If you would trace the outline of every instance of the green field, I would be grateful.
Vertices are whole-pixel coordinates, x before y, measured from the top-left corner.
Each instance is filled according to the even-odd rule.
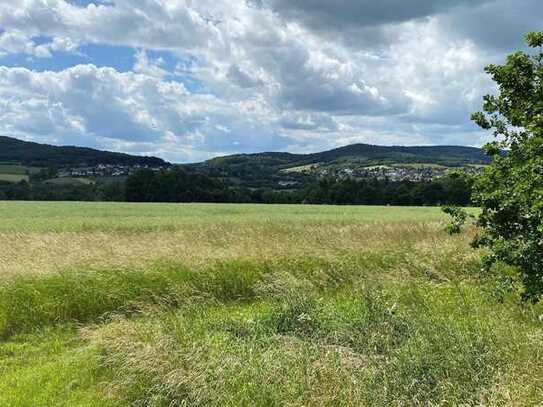
[[[541,405],[543,398],[543,306],[520,303],[517,287],[493,274],[481,274],[481,256],[468,245],[476,231],[472,229],[452,238],[443,231],[446,222],[438,208],[299,206],[0,202],[0,405],[13,406],[272,406],[276,405],[317,406]]]
[[[155,232],[181,230],[189,226],[248,225],[258,224],[281,225],[304,224],[315,225],[326,224],[337,225],[359,225],[391,223],[415,224],[444,220],[440,208],[404,207],[339,206],[268,205],[206,204],[169,204],[105,203],[70,203],[66,202],[54,203],[32,202],[0,202],[0,231],[51,232],[69,231],[74,232],[88,232],[92,231],[105,232],[115,231],[136,232],[142,231]]]
[[[437,164],[425,163],[400,163],[392,165],[392,167],[401,168],[406,168],[423,169],[427,168],[432,169],[445,169],[449,168],[449,167]]]
[[[8,182],[13,183],[17,183],[23,181],[29,182],[29,175],[28,175],[31,171],[35,170],[18,164],[10,163],[0,163],[0,181]]]
[[[22,181],[26,181],[27,182],[29,181],[29,177],[28,175],[16,174],[10,174],[0,173],[0,181],[8,182],[13,183],[18,183]]]
[[[4,164],[0,163],[0,174],[11,174],[26,175],[27,173],[27,168],[23,166],[16,164]]]
[[[45,183],[56,185],[90,185],[94,183],[94,181],[88,178],[76,177],[63,177],[59,178],[53,178],[45,181]]]

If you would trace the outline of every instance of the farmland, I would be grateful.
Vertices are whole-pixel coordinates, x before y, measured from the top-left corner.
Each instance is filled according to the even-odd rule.
[[[513,278],[507,282],[491,273],[482,274],[480,255],[468,245],[476,232],[472,227],[454,238],[444,233],[445,219],[438,208],[396,207],[74,203],[0,202],[0,405],[19,406],[46,405],[122,406],[127,405],[370,405],[536,405],[543,402],[543,306],[521,303]]]
[[[0,181],[2,181],[12,183],[17,183],[23,181],[29,182],[29,177],[28,175],[18,174],[9,174],[3,173],[5,174],[0,174]]]
[[[29,182],[29,173],[36,170],[33,168],[28,168],[17,164],[3,163],[0,162],[0,181],[15,183],[23,181]]]

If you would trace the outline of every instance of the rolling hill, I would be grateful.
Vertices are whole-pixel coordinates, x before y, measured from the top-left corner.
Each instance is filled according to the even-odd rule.
[[[489,163],[489,159],[481,149],[472,147],[456,146],[429,146],[415,147],[393,146],[381,146],[365,144],[354,144],[323,152],[308,154],[295,154],[270,152],[251,154],[241,154],[215,158],[200,164],[209,167],[232,167],[252,164],[283,169],[311,164],[354,163],[365,166],[395,164],[403,163],[408,164],[413,163],[436,164],[451,167],[461,167],[467,165],[484,165]]]
[[[209,174],[227,179],[241,185],[257,188],[263,186],[268,186],[272,187],[278,183],[287,185],[293,183],[302,184],[316,176],[329,175],[343,171],[358,171],[377,166],[409,167],[458,168],[487,165],[490,160],[480,148],[457,146],[423,146],[415,147],[393,146],[381,146],[365,144],[354,144],[323,152],[308,154],[295,154],[279,152],[270,152],[251,154],[240,154],[216,158],[191,166]]]
[[[268,167],[271,171],[313,164],[345,164],[352,163],[363,166],[418,163],[443,165],[449,167],[459,167],[472,164],[483,165],[489,163],[489,159],[480,148],[457,146],[428,146],[416,147],[394,146],[383,146],[364,144],[354,144],[323,152],[307,154],[295,154],[283,152],[269,152],[249,154],[238,154],[216,158],[200,163],[187,165],[194,167],[222,168],[224,169],[248,166]],[[139,156],[73,146],[56,146],[25,141],[0,135],[0,163],[16,163],[28,166],[41,167],[56,167],[85,165],[110,164],[164,166],[169,164],[165,161],[157,157]]]
[[[9,137],[0,136],[0,163],[15,163],[32,167],[57,167],[80,166],[93,166],[99,164],[136,165],[145,165],[155,167],[169,165],[164,160],[154,157],[137,156],[120,153],[96,150],[95,149],[71,146],[65,146],[61,147],[24,141]]]

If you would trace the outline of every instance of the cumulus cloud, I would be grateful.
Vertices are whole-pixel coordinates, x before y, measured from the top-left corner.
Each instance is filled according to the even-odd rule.
[[[212,42],[217,45],[221,43],[220,33],[215,22],[190,7],[191,1],[168,1],[140,0],[136,2],[128,0],[117,0],[111,3],[91,3],[83,8],[63,0],[4,0],[0,5],[0,26],[7,30],[22,30],[32,35],[44,35],[52,37],[68,37],[82,42],[114,44],[153,48],[191,49],[208,45]]]
[[[144,153],[158,152],[173,159],[190,160],[192,156],[201,157],[214,153],[229,153],[240,150],[281,148],[281,137],[269,129],[275,125],[267,119],[271,115],[259,116],[259,110],[247,103],[227,104],[212,96],[191,94],[179,82],[165,81],[158,77],[135,73],[121,73],[111,68],[98,68],[92,65],[79,65],[61,72],[36,72],[23,68],[12,68],[0,67],[0,133],[36,137],[42,141],[70,144],[77,144],[81,138],[94,140],[93,146],[102,147],[120,146]],[[169,151],[165,154],[163,146],[168,145]]]
[[[25,33],[17,30],[0,33],[0,54],[14,54],[18,53],[40,58],[50,58],[52,55],[52,51],[67,52],[72,52],[78,47],[68,39],[56,38],[45,44],[39,44],[37,43]]]
[[[161,67],[164,65],[164,61],[160,57],[156,60],[151,60],[148,56],[146,50],[139,50],[135,56],[135,62],[132,70],[136,73],[144,74],[153,77],[159,78],[163,78],[169,73]]]
[[[523,31],[542,29],[543,6],[539,0],[458,0],[384,1],[354,0],[140,0],[74,1],[58,0],[3,0],[0,4],[0,65],[3,57],[17,55],[54,61],[66,54],[81,54],[85,45],[113,47],[103,67],[94,67],[92,57],[86,65],[64,66],[55,73],[36,69],[32,61],[0,68],[0,133],[56,143],[82,144],[131,152],[152,153],[175,160],[190,161],[224,153],[272,150],[313,151],[352,142],[370,142],[378,144],[481,144],[483,135],[469,122],[469,113],[479,107],[482,95],[494,89],[482,69],[486,63],[500,61],[508,50],[520,47]],[[134,61],[126,73],[116,67],[115,46],[133,49]]]

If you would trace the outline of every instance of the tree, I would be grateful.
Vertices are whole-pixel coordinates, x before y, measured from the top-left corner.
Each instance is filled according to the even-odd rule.
[[[526,299],[537,300],[543,293],[543,49],[543,32],[527,34],[526,41],[529,47],[536,50],[530,53],[521,51],[511,54],[504,65],[490,65],[485,69],[498,86],[498,94],[484,96],[483,112],[474,113],[471,118],[484,130],[492,130],[495,137],[494,141],[485,146],[485,150],[492,158],[492,163],[474,182],[473,201],[483,209],[477,222],[482,231],[473,244],[477,247],[486,247],[489,253],[485,258],[485,266],[490,267],[498,261],[512,266],[518,271],[524,286],[524,294]]]
[[[176,167],[167,170],[155,171],[149,169],[141,170],[129,176],[126,182],[125,188],[126,200],[133,202],[222,202],[229,201],[229,191],[220,180],[209,177],[206,175]]]

